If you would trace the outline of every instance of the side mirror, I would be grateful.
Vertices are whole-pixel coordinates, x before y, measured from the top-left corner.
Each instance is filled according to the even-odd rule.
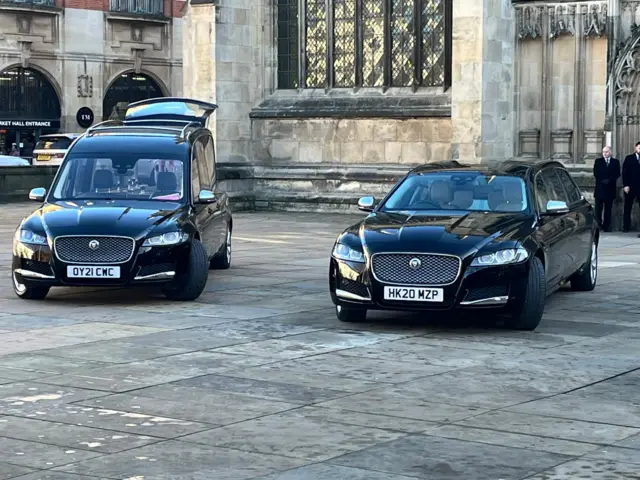
[[[370,196],[366,196],[359,199],[358,204],[358,208],[362,211],[369,212],[373,211],[375,203],[375,201],[374,197]]]
[[[29,195],[29,199],[35,201],[39,202],[43,202],[46,196],[47,192],[45,188],[39,187],[40,188],[35,188],[30,191]]]
[[[552,215],[563,214],[569,212],[569,208],[566,202],[560,201],[551,200],[547,202],[546,211],[547,214]]]
[[[218,200],[217,199],[214,193],[208,190],[201,190],[198,196],[197,203],[207,204],[214,203]]]

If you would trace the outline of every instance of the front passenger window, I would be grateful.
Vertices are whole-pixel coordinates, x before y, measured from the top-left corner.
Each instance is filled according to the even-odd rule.
[[[568,206],[570,203],[569,199],[563,187],[561,179],[557,173],[557,169],[553,168],[549,168],[542,171],[541,175],[545,184],[548,188],[549,200],[566,202]]]

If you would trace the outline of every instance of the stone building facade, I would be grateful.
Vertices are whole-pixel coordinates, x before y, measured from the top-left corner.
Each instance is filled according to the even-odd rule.
[[[185,8],[185,93],[216,102],[220,106],[212,127],[217,138],[217,155],[237,196],[256,207],[282,208],[345,207],[364,192],[383,193],[397,177],[418,163],[452,159],[480,163],[512,158],[533,159],[556,159],[568,165],[588,190],[591,165],[605,143],[613,145],[616,156],[623,157],[640,138],[640,110],[637,105],[640,63],[636,57],[640,35],[640,2],[623,0],[220,0],[192,0]]]
[[[77,113],[83,107],[89,108],[94,116],[93,123],[119,115],[127,102],[150,96],[182,94],[182,2],[175,0],[1,0],[0,6],[0,111],[0,135],[8,139],[46,133],[83,131],[77,120]]]

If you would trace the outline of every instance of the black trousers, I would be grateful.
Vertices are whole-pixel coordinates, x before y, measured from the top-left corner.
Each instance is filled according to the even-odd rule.
[[[613,198],[607,198],[597,197],[595,200],[595,212],[597,220],[605,231],[609,231],[611,226],[611,220],[612,208],[614,200]],[[626,200],[625,202],[625,216],[626,214]],[[604,212],[604,220],[603,217],[603,210]],[[629,216],[631,211],[629,210]]]
[[[636,189],[624,194],[624,200],[623,223],[623,227],[624,231],[628,231],[630,227],[631,223],[631,215],[634,201],[638,201],[640,204],[640,198],[639,191]]]

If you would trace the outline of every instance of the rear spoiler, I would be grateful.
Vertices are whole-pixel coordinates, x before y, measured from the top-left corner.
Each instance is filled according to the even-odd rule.
[[[137,125],[144,126],[157,125],[161,124],[170,125],[197,123],[203,127],[207,126],[207,120],[218,107],[216,104],[188,98],[172,97],[158,97],[132,103],[128,105],[125,115],[124,122],[125,125]]]

